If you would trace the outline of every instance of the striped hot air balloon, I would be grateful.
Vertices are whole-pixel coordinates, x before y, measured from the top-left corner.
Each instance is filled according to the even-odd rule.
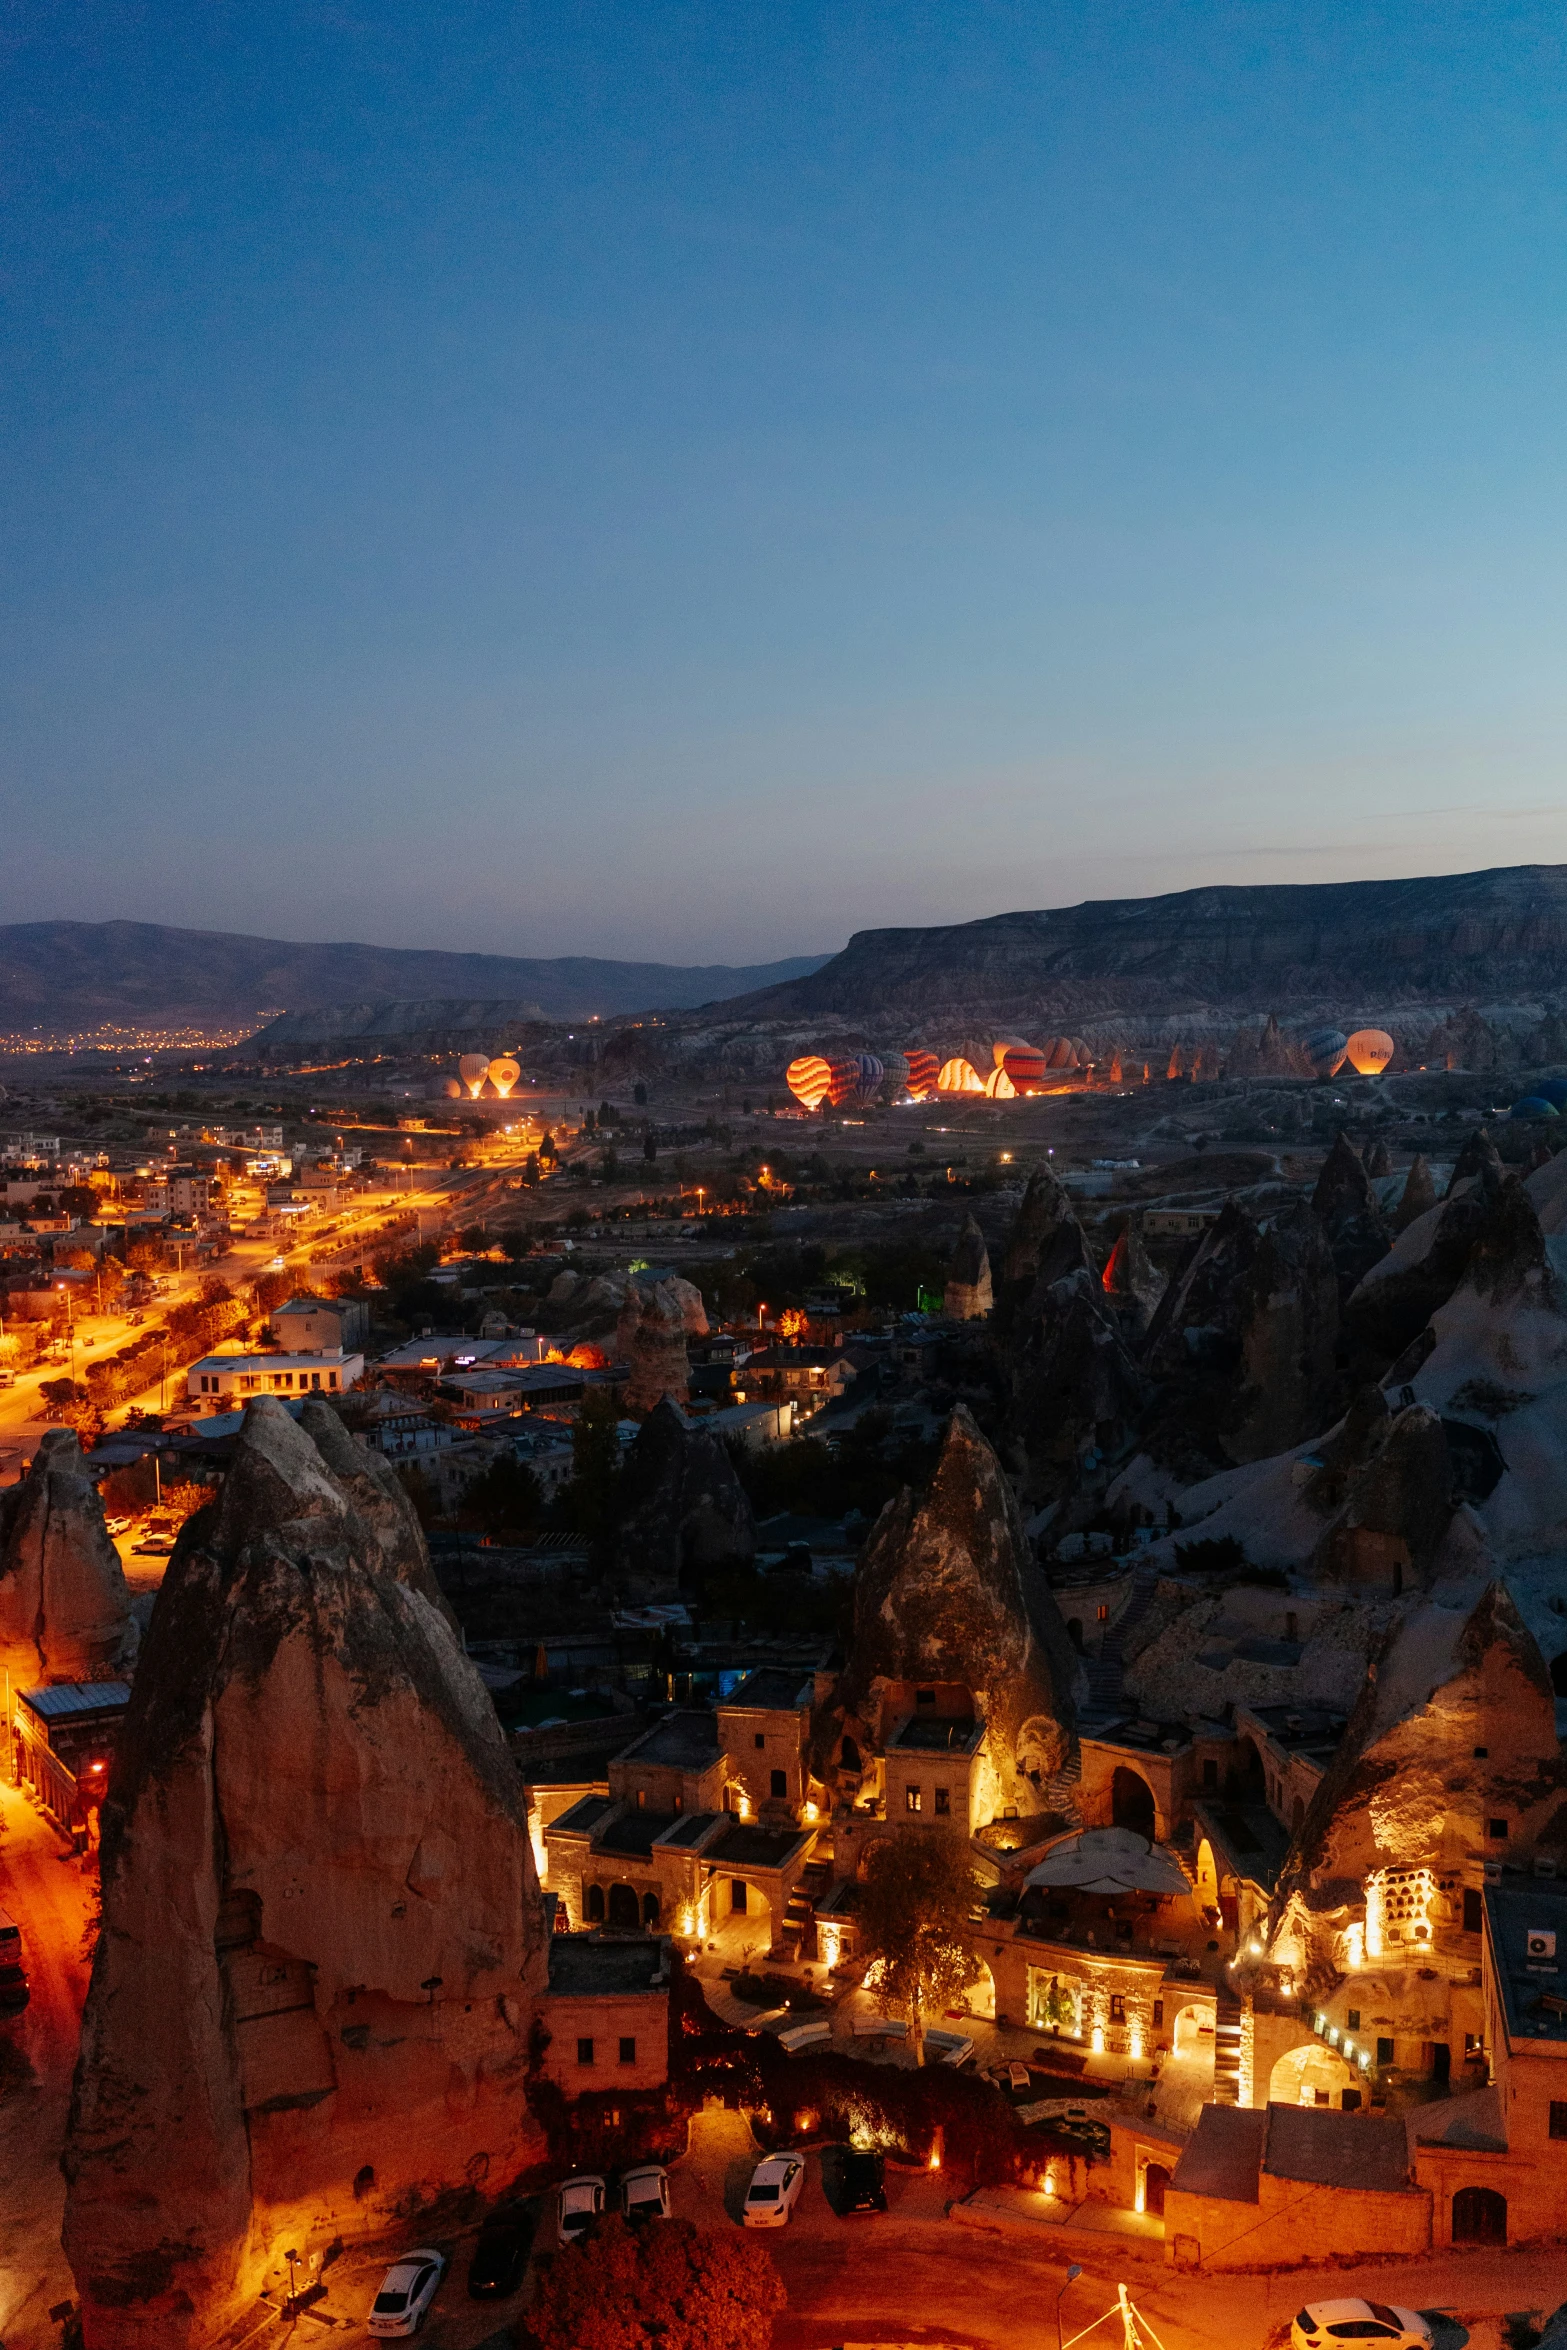
[[[1005,1067],[999,1064],[991,1069],[984,1083],[983,1090],[991,1099],[1014,1099],[1017,1090]]]
[[[940,1065],[935,1054],[927,1050],[916,1048],[907,1055],[906,1089],[917,1100],[928,1099],[938,1088]]]
[[[1347,1052],[1348,1040],[1343,1032],[1333,1029],[1319,1029],[1308,1035],[1303,1041],[1302,1048],[1315,1075],[1324,1079],[1333,1077],[1342,1065]]]
[[[882,1059],[867,1051],[853,1057],[859,1071],[857,1084],[852,1099],[863,1107],[874,1100],[884,1080],[885,1071]]]
[[[981,1093],[985,1092],[985,1084],[969,1059],[962,1055],[955,1055],[942,1065],[937,1080],[937,1091],[948,1094]]]
[[[1001,1051],[1000,1067],[1004,1070],[1016,1093],[1024,1093],[1034,1090],[1043,1083],[1046,1075],[1046,1060],[1041,1048],[1023,1043],[1007,1043]]]
[[[1069,1072],[1077,1066],[1077,1057],[1071,1040],[1063,1036],[1054,1036],[1047,1039],[1042,1049],[1048,1071],[1052,1073]]]
[[[821,1056],[807,1055],[793,1059],[786,1072],[786,1083],[797,1100],[807,1109],[814,1112],[827,1097],[830,1090],[831,1075],[829,1063]]]
[[[829,1079],[828,1098],[831,1107],[837,1109],[858,1099],[858,1090],[860,1083],[859,1056],[834,1058],[829,1065]]]

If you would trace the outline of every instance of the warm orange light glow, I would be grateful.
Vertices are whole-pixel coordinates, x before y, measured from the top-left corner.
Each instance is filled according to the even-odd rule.
[[[802,1309],[788,1308],[777,1319],[776,1327],[779,1335],[787,1340],[802,1337],[808,1329],[808,1318]]]

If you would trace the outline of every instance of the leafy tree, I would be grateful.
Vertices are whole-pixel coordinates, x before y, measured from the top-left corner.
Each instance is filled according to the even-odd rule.
[[[490,1464],[467,1488],[462,1498],[461,1523],[496,1537],[521,1534],[536,1528],[542,1514],[543,1494],[533,1470],[513,1457],[502,1456]]]
[[[906,2015],[916,2063],[923,2063],[924,2017],[951,2004],[980,1971],[980,1958],[971,1916],[979,1885],[961,1840],[949,1830],[901,1830],[871,1849],[857,1915],[860,1948],[872,1962],[871,1979],[883,2001]]]
[[[785,2292],[767,2249],[743,2233],[699,2229],[688,2221],[672,2220],[634,2230],[617,2214],[596,2226],[583,2242],[556,2253],[543,2276],[527,2322],[541,2350],[769,2350],[774,2316],[785,2304]]]
[[[557,1511],[565,1526],[596,1539],[607,1534],[614,1517],[620,1474],[618,1427],[620,1408],[616,1390],[608,1386],[587,1388],[579,1405],[573,1428],[573,1474],[558,1498]]]

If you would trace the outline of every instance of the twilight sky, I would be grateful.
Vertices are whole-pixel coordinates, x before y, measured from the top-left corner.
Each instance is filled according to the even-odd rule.
[[[515,5],[379,0],[0,0],[0,921],[125,916],[304,937],[731,962],[838,947],[852,929],[1222,882],[1332,879],[1567,858],[1567,260],[1567,35],[1559,3],[1043,0],[633,0]]]

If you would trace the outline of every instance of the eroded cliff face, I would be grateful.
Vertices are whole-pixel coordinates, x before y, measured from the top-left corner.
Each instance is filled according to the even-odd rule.
[[[501,2190],[541,2149],[523,2099],[531,2002],[543,1976],[543,1923],[519,1783],[486,1692],[431,1602],[390,1570],[385,1545],[304,1430],[271,1400],[251,1405],[222,1499],[187,1525],[158,1598],[103,1822],[103,1927],[89,1992],[67,2145],[65,2246],[80,2288],[87,2350],[194,2350],[252,2300],[284,2240],[320,2242]]]
[[[1075,1722],[1077,1660],[1042,1572],[1032,1560],[1015,1499],[994,1454],[965,1408],[954,1410],[931,1486],[922,1497],[907,1490],[882,1511],[856,1574],[852,1649],[822,1736],[824,1756],[847,1734],[878,1750],[913,1706],[915,1684],[968,1693],[987,1725],[996,1817],[1010,1806],[1024,1819],[1045,1809],[1045,1784],[1065,1759]]]
[[[111,1677],[133,1658],[137,1639],[120,1559],[106,1530],[101,1502],[72,1432],[56,1429],[44,1434],[26,1480],[0,1495],[0,1666],[9,1671],[14,1689],[43,1683]]]
[[[617,1577],[628,1593],[643,1601],[670,1600],[695,1587],[706,1573],[718,1568],[748,1565],[755,1555],[755,1532],[750,1504],[720,1437],[688,1423],[667,1396],[650,1411],[626,1457],[615,1536]]]
[[[631,1366],[623,1394],[624,1407],[630,1415],[650,1413],[666,1397],[678,1405],[688,1400],[690,1379],[687,1337],[705,1335],[708,1327],[700,1291],[680,1277],[649,1286],[633,1284],[628,1290],[617,1327],[616,1354]]]

